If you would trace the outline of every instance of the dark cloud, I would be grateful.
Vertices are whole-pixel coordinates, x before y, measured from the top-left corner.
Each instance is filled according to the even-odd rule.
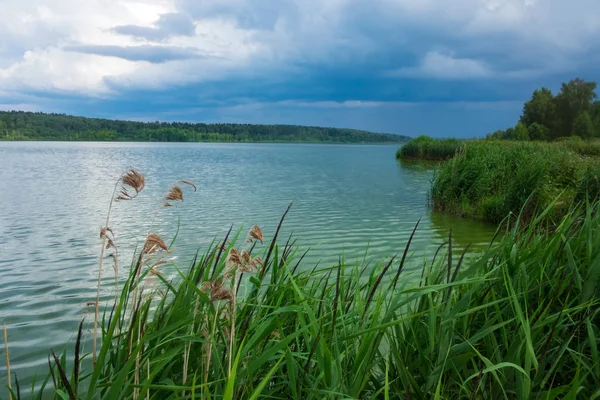
[[[199,54],[196,49],[186,47],[168,46],[143,45],[137,46],[96,45],[95,45],[74,45],[64,47],[64,50],[82,53],[106,56],[115,57],[133,61],[146,61],[152,63],[162,63],[175,60],[180,60],[203,57],[203,55]]]
[[[152,41],[161,41],[174,36],[193,36],[195,31],[195,25],[193,20],[187,15],[180,13],[169,13],[167,14],[162,14],[159,19],[155,24],[155,27],[146,27],[135,25],[123,25],[114,27],[113,30],[120,34],[146,39]]]
[[[164,14],[150,27],[123,25],[112,28],[116,33],[163,44],[125,47],[117,46],[82,45],[69,46],[66,50],[160,64],[168,61],[201,58],[213,53],[200,53],[195,49],[167,45],[169,38],[199,34],[206,24],[227,26],[202,33],[223,58],[224,63],[201,60],[160,65],[140,64],[134,81],[126,73],[103,77],[103,84],[110,89],[111,98],[76,100],[65,97],[64,112],[95,116],[122,118],[148,117],[169,120],[283,123],[340,126],[409,134],[428,133],[439,136],[474,136],[512,125],[518,119],[522,104],[536,87],[547,86],[556,91],[562,82],[577,76],[590,80],[599,80],[600,44],[596,0],[578,0],[581,4],[577,8],[563,0],[482,2],[478,0],[458,0],[452,3],[384,0],[323,1],[312,0],[175,0],[176,13]],[[240,53],[230,54],[227,48],[240,49]],[[7,47],[0,42],[0,57]],[[204,71],[196,76],[183,71]],[[14,46],[18,39],[9,39]]]

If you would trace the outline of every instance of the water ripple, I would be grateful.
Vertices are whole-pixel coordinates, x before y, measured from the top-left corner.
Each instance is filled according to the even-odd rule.
[[[12,366],[25,386],[36,372],[46,374],[46,357],[50,348],[61,350],[73,339],[79,322],[86,316],[84,347],[90,349],[90,309],[85,304],[95,298],[98,253],[100,249],[99,227],[103,225],[114,181],[125,169],[134,167],[145,173],[147,186],[135,201],[116,203],[110,224],[117,236],[122,266],[132,259],[134,248],[151,228],[170,240],[178,229],[176,261],[185,268],[198,248],[203,249],[215,238],[222,238],[232,224],[238,230],[259,223],[268,238],[272,234],[283,212],[290,202],[295,201],[280,235],[286,239],[293,232],[302,250],[312,248],[304,262],[306,266],[335,264],[342,253],[347,262],[362,262],[366,248],[372,265],[403,250],[417,220],[423,217],[411,248],[413,255],[408,270],[420,268],[425,255],[430,255],[447,237],[451,225],[458,248],[471,242],[483,246],[491,237],[494,230],[480,224],[456,220],[430,213],[425,206],[431,171],[404,168],[394,161],[395,146],[307,145],[56,143],[0,143],[0,304],[0,321],[8,325]],[[186,191],[183,203],[155,214],[164,193],[176,179],[193,180],[198,186],[198,193]],[[112,277],[108,274],[103,280],[102,300],[107,303],[113,294]],[[0,382],[7,372],[0,366]]]

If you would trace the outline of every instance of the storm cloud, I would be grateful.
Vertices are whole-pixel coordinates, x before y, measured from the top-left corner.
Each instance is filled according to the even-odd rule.
[[[51,6],[39,0],[6,0],[0,22],[0,108],[15,107],[113,118],[311,124],[352,127],[413,135],[423,133],[441,136],[477,136],[516,123],[522,104],[536,87],[547,86],[556,91],[561,82],[577,76],[600,81],[600,3],[594,0],[458,0],[451,2],[440,0],[207,0],[117,0],[109,2],[54,0]]]

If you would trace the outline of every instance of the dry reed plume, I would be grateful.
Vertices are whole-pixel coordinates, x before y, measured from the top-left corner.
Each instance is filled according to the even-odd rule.
[[[259,241],[264,244],[264,240],[263,233],[260,227],[256,225],[254,225],[250,230],[248,234],[250,238],[248,239],[250,240],[254,239]]]
[[[181,188],[175,184],[168,192],[165,196],[164,199],[167,201],[183,201],[183,192]]]
[[[116,198],[119,200],[130,200],[136,197],[141,191],[145,186],[145,180],[144,176],[140,173],[134,170],[130,170],[121,176],[121,181],[124,186],[122,186],[119,196]],[[130,191],[126,186],[132,188],[135,192],[133,195]]]
[[[180,186],[175,184],[169,190],[164,196],[164,200],[163,207],[169,207],[173,206],[172,201],[184,201],[183,191]],[[178,182],[183,183],[192,187],[195,193],[197,190],[197,186],[192,182],[188,180],[179,180]]]
[[[169,249],[160,235],[153,233],[149,233],[145,241],[144,247],[142,253],[145,255],[154,253],[160,249],[166,251]]]

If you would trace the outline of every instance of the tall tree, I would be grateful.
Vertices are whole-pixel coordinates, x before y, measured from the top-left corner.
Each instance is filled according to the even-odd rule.
[[[531,140],[536,140],[541,141],[548,140],[550,133],[550,132],[549,128],[544,125],[535,122],[528,127],[529,136]]]
[[[554,97],[551,90],[544,87],[542,89],[534,91],[531,99],[524,104],[523,109],[523,113],[520,119],[520,121],[528,127],[535,123],[543,126],[549,129],[552,129],[554,124],[555,108]]]
[[[597,95],[595,91],[597,86],[596,82],[588,82],[579,78],[575,78],[567,83],[563,83],[560,91],[555,98],[556,108],[556,113],[558,118],[558,122],[556,132],[557,136],[570,136],[573,130],[575,121],[577,117],[591,108],[593,100],[597,99]]]

